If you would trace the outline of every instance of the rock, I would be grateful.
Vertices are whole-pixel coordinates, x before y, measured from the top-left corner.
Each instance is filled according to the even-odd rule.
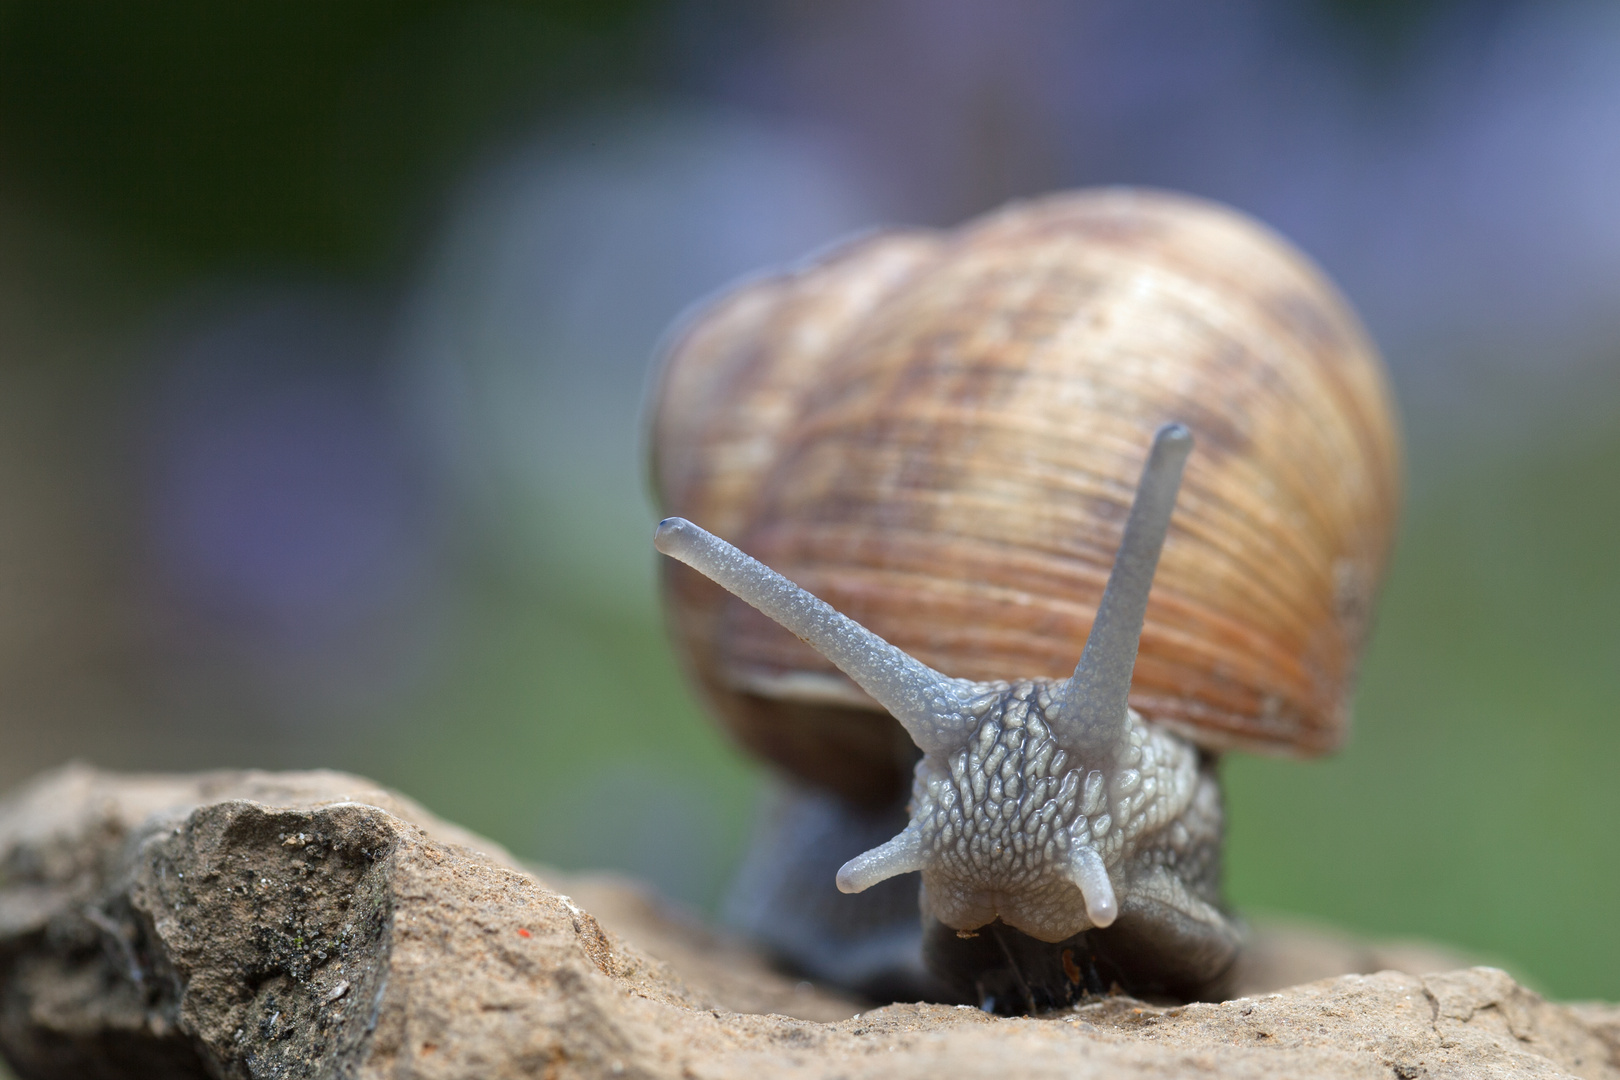
[[[995,1019],[968,1007],[904,1004],[873,1008],[776,974],[748,950],[666,911],[620,882],[569,880],[572,900],[496,846],[434,818],[412,802],[358,778],[332,773],[222,773],[191,777],[121,777],[74,766],[45,776],[0,804],[0,1048],[19,1077],[514,1077],[1003,1076],[1015,1062],[1019,1078],[1199,1074],[1219,1076],[1620,1076],[1620,1008],[1549,1004],[1496,969],[1338,976],[1255,997],[1168,1009],[1114,997],[1039,1019]],[[1310,963],[1380,954],[1332,942]]]
[[[602,874],[568,876],[551,873],[547,877],[619,938],[631,941],[651,956],[666,963],[683,981],[725,1011],[755,1014],[772,1013],[806,1020],[843,1021],[879,1004],[776,972],[759,952],[702,924],[698,919],[677,910],[628,879]]]

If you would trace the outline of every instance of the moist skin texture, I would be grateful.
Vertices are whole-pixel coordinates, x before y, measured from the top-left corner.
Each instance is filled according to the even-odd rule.
[[[1112,877],[1125,887],[1151,887],[1166,902],[1209,922],[1218,917],[1198,895],[1209,890],[1182,883],[1177,870],[1183,862],[1202,872],[1208,860],[1198,854],[1218,842],[1220,821],[1217,795],[1200,773],[1197,752],[1188,744],[1130,714],[1121,745],[1086,760],[1056,744],[1045,720],[1055,709],[1050,684],[1026,682],[986,686],[973,711],[983,711],[980,725],[964,746],[950,753],[926,753],[916,772],[908,840],[921,864],[926,911],[948,925],[968,930],[997,920],[1040,940],[1056,942],[1094,926],[1111,924],[1119,912]]]
[[[1216,996],[1241,944],[1240,930],[1219,908],[1220,795],[1212,761],[1186,742],[1131,713],[1119,752],[1079,761],[1054,743],[1043,719],[1051,704],[1051,685],[1026,681],[1001,688],[973,739],[952,755],[926,755],[917,768],[911,824],[923,855],[921,905],[925,923],[923,951],[927,965],[956,997],[998,1012],[1037,1011],[1117,987],[1141,996],[1185,999]],[[1086,889],[1106,888],[1115,902],[1093,919],[1097,905]],[[1087,865],[1103,868],[1100,886],[1084,879]]]
[[[885,880],[867,904],[865,895],[793,904],[791,935],[759,904],[749,922],[808,970],[833,975],[824,950],[837,946],[839,981],[874,988],[902,983],[927,996],[973,1004],[997,1012],[1038,1011],[1117,987],[1146,998],[1217,998],[1240,945],[1241,932],[1219,907],[1219,846],[1224,819],[1212,758],[1132,712],[1119,751],[1085,759],[1056,746],[1045,721],[1053,685],[1036,680],[980,686],[981,723],[955,751],[928,753],[917,764],[907,826],[895,839],[848,863],[840,879],[907,867],[921,871],[922,928],[904,912],[881,919],[867,907],[895,908]],[[1092,861],[1101,866],[1115,907],[1105,926],[1093,919],[1075,868]],[[775,862],[797,859],[798,817],[783,815],[755,845]],[[845,825],[846,851],[867,842],[872,832]],[[917,949],[935,982],[917,983]],[[848,941],[854,924],[871,927],[858,941]],[[815,866],[824,875],[828,864],[824,853]],[[805,923],[825,920],[819,931]]]
[[[998,1013],[1036,1012],[1118,988],[1147,999],[1221,1000],[1241,941],[1241,929],[1219,906],[1219,857],[1222,811],[1213,758],[1132,713],[1128,748],[1110,771],[1053,750],[1039,710],[1051,687],[1039,682],[1001,686],[973,738],[958,752],[919,759],[913,801],[881,813],[860,812],[827,793],[784,785],[763,813],[727,910],[729,920],[769,946],[794,969],[887,1000],[939,1000],[970,1004]],[[933,835],[936,866],[922,871],[921,924],[916,886],[909,875],[888,879],[859,894],[837,894],[830,884],[840,862],[878,839],[911,829],[909,808]],[[1043,823],[1050,841],[1060,828],[1097,848],[1118,897],[1118,914],[1106,929],[1090,922],[1081,892],[1039,842]],[[1014,928],[1009,911],[1041,913],[1050,904],[1052,918]],[[979,916],[948,925],[940,897]],[[1085,783],[1092,771],[1104,774],[1102,782]],[[1027,931],[1044,926],[1045,940]]]

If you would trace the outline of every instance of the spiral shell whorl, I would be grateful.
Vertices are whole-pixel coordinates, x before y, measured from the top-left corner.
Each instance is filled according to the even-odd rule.
[[[1319,754],[1341,741],[1354,669],[1388,550],[1398,494],[1398,439],[1380,364],[1346,307],[1315,269],[1272,234],[1235,213],[1185,197],[1110,188],[1018,204],[950,233],[901,232],[866,238],[796,271],[747,284],[696,318],[670,352],[654,423],[655,478],[663,508],[714,530],[924,663],[959,679],[1062,678],[1085,642],[1119,538],[1149,434],[1166,420],[1185,420],[1198,440],[1148,609],[1130,704],[1204,745]],[[742,740],[796,772],[843,790],[904,781],[909,747],[857,710],[862,695],[803,644],[681,567],[665,579],[686,662]]]

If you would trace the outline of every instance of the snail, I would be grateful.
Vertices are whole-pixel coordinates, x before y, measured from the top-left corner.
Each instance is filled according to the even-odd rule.
[[[951,231],[900,230],[871,234],[734,289],[690,316],[670,339],[650,413],[666,608],[681,660],[707,704],[743,746],[775,765],[787,779],[755,838],[731,906],[742,923],[802,970],[877,994],[963,1001],[1001,1012],[1037,1011],[1110,989],[1183,1000],[1219,996],[1243,940],[1242,924],[1221,902],[1219,753],[1234,749],[1302,756],[1328,753],[1344,739],[1357,664],[1387,559],[1400,497],[1400,441],[1385,372],[1354,315],[1321,273],[1279,237],[1234,211],[1184,195],[1101,188],[1015,203]]]

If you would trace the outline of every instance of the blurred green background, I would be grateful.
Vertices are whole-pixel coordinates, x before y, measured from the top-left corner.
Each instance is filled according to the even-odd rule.
[[[1287,232],[1341,283],[1388,354],[1408,425],[1410,502],[1346,752],[1319,763],[1230,758],[1230,895],[1242,908],[1299,913],[1379,935],[1429,936],[1498,957],[1554,996],[1620,998],[1620,560],[1620,205],[1612,197],[1620,124],[1620,16],[1599,2],[951,2],[144,3],[57,2],[0,3],[0,785],[72,757],[126,769],[338,767],[373,776],[525,854],[560,866],[624,868],[698,910],[714,910],[743,842],[762,775],[709,727],[674,670],[655,603],[638,423],[645,367],[662,326],[724,281],[879,222],[951,223],[1017,195],[1084,183],[1154,183],[1230,201]]]

